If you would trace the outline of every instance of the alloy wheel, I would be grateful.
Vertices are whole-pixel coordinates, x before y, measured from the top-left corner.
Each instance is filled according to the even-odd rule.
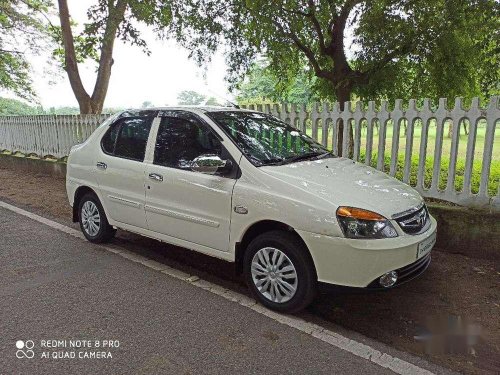
[[[262,295],[269,300],[276,303],[284,303],[290,300],[295,294],[297,290],[298,280],[297,272],[293,264],[286,254],[278,249],[271,247],[265,247],[256,252],[252,260],[251,267],[251,275],[255,286]]]
[[[101,219],[99,211],[95,203],[91,201],[87,201],[82,205],[81,215],[82,225],[85,231],[89,236],[94,237],[98,234],[100,229],[101,223]]]

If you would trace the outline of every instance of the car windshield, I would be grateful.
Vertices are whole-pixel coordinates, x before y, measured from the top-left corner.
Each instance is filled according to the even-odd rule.
[[[217,111],[206,114],[212,119],[229,135],[240,149],[250,160],[255,166],[270,165],[281,165],[304,160],[310,160],[327,157],[334,157],[330,151],[305,134],[273,116],[257,112],[231,111]]]

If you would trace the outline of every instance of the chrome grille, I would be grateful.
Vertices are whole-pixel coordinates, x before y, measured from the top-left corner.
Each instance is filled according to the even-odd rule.
[[[398,217],[396,220],[404,232],[410,234],[414,235],[419,234],[427,230],[430,223],[428,211],[424,204],[420,209],[404,216]]]

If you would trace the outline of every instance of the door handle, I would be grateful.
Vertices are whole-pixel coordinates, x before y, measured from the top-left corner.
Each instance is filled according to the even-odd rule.
[[[97,162],[96,167],[97,165],[97,168],[105,170],[106,168],[107,170],[107,164],[103,162]]]
[[[159,174],[154,173],[150,173],[149,175],[149,179],[160,182],[164,181],[163,180],[163,176]]]

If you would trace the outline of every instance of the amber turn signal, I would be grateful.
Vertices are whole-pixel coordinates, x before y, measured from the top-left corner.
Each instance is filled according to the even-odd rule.
[[[347,217],[363,220],[373,220],[375,221],[386,220],[386,218],[376,213],[371,211],[358,208],[342,206],[338,208],[337,213],[338,216]]]

